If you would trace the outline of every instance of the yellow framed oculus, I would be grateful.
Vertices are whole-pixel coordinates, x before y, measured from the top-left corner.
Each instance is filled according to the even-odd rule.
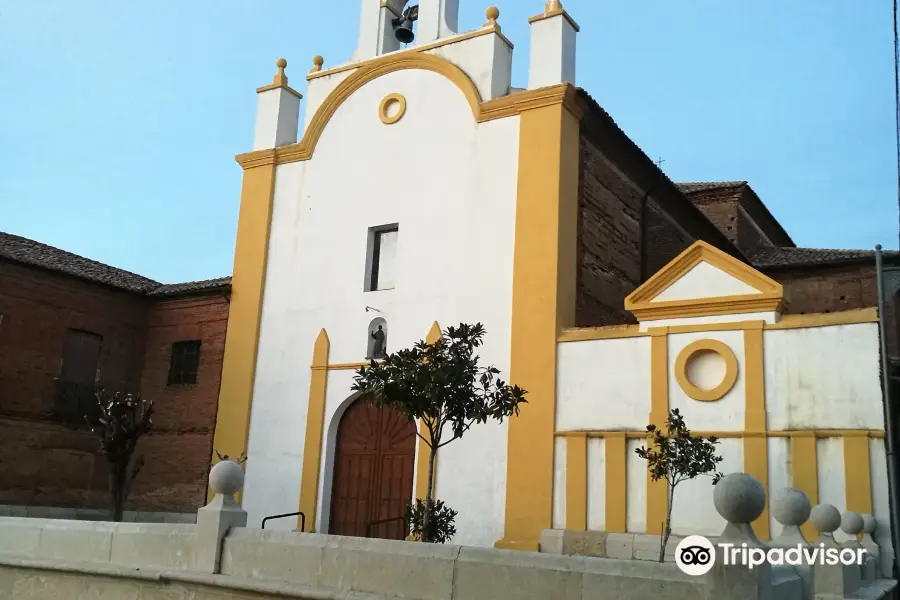
[[[686,395],[695,400],[708,402],[720,400],[732,389],[737,379],[738,371],[738,362],[732,349],[723,342],[712,339],[702,339],[691,343],[684,347],[678,355],[675,364],[675,374],[676,380]],[[711,387],[706,386],[691,379],[692,366],[696,365],[694,376],[702,375],[702,371],[721,371],[721,363],[724,363],[724,373],[718,383]],[[700,365],[699,360],[710,366],[705,368]]]
[[[406,99],[402,94],[394,93],[387,96],[382,100],[379,106],[379,116],[382,122],[387,125],[391,125],[396,123],[402,119],[405,114],[407,105]]]

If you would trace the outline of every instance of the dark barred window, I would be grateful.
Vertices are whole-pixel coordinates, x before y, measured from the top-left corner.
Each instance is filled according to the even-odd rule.
[[[201,341],[183,341],[173,343],[172,348],[170,367],[168,377],[168,385],[195,384],[197,381]]]

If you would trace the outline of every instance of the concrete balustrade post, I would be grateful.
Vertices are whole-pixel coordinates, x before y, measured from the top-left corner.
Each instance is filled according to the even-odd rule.
[[[237,527],[245,527],[247,522],[247,514],[236,502],[234,496],[242,487],[244,482],[244,471],[235,461],[223,460],[216,464],[210,472],[209,485],[215,495],[211,502],[198,511],[192,570],[215,574],[220,571],[223,541],[230,529]]]
[[[881,570],[881,552],[878,544],[873,537],[877,527],[876,519],[870,514],[862,514],[863,528],[861,544],[867,551],[867,559],[871,557],[871,561],[867,560],[866,569],[866,581],[870,581],[870,578],[875,579],[882,577]]]
[[[772,494],[771,514],[778,523],[782,525],[781,533],[770,542],[770,547],[788,549],[806,548],[810,546],[800,528],[810,517],[812,506],[806,494],[800,490],[793,488],[784,488]],[[813,600],[813,594],[812,571],[809,565],[804,564],[793,567],[801,579],[804,599]]]
[[[848,568],[839,563],[832,565],[822,560],[822,552],[827,558],[829,550],[842,549],[841,545],[835,541],[833,534],[841,526],[841,515],[837,508],[829,504],[821,504],[814,507],[811,512],[810,521],[818,532],[820,537],[819,542],[813,545],[813,549],[817,551],[815,562],[812,566],[814,592],[816,600],[842,600],[847,596],[852,596],[860,587],[859,569],[853,564]]]
[[[850,549],[857,553],[861,550],[865,552],[865,549],[859,541],[859,537],[864,528],[864,522],[862,516],[856,512],[848,511],[843,514],[840,528],[842,532],[849,536],[847,540],[840,544],[845,548]],[[858,566],[860,583],[867,581],[874,581],[874,576],[870,580],[867,575],[869,570],[867,566],[871,558],[864,555],[862,564]]]

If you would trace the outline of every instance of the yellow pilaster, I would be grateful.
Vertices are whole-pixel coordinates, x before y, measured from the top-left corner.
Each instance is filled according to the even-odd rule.
[[[625,432],[607,434],[604,440],[606,477],[605,484],[606,506],[605,526],[608,532],[617,533],[626,533],[626,510],[627,504],[626,471],[627,460],[626,455],[626,437]]]
[[[669,407],[668,374],[668,330],[664,327],[648,329],[651,336],[651,409],[648,421],[664,432],[667,424]],[[649,469],[647,469],[646,522],[645,526],[648,534],[660,534],[664,532],[666,516],[668,505],[668,487],[665,478],[657,481],[652,480]]]
[[[306,516],[307,532],[315,532],[320,471],[327,385],[330,343],[326,330],[322,328],[315,342],[312,362],[305,437],[299,509]],[[300,525],[298,518],[298,530]]]
[[[768,498],[768,451],[765,397],[763,342],[763,322],[759,322],[757,327],[744,330],[745,424],[744,422],[745,435],[743,443],[744,471],[761,482]],[[751,525],[759,538],[765,540],[770,539],[769,515],[768,500],[761,516]]]
[[[510,381],[526,389],[528,403],[522,406],[520,414],[509,421],[508,440],[505,534],[498,547],[534,551],[538,550],[541,531],[552,526],[552,505],[556,387],[557,337],[562,328],[574,326],[577,254],[578,193],[580,150],[580,118],[571,112],[568,105],[561,102],[537,107],[521,112],[515,236],[511,336]]]
[[[587,438],[585,434],[566,437],[566,529],[583,531],[587,529]]]
[[[791,436],[792,487],[803,491],[808,497],[812,506],[818,505],[818,485],[817,462],[816,439],[813,431],[807,432],[795,432]],[[818,539],[818,532],[808,520],[801,528],[807,540],[814,541]]]
[[[843,437],[843,447],[845,482],[845,498],[847,510],[863,514],[872,514],[871,478],[870,471],[869,440],[867,432],[846,432]]]
[[[213,447],[213,460],[216,452],[236,457],[247,450],[251,404],[255,374],[266,267],[276,168],[273,159],[244,169],[232,283],[232,288]]]
[[[417,449],[416,476],[415,497],[424,501],[427,494],[428,465],[430,450],[429,446],[423,442],[421,438],[417,438]],[[425,341],[431,345],[441,338],[442,334],[440,326],[437,322],[434,322],[427,335]],[[419,433],[423,438],[430,439],[428,430],[421,421],[419,424]],[[437,457],[436,455],[432,482],[436,481],[437,465]]]

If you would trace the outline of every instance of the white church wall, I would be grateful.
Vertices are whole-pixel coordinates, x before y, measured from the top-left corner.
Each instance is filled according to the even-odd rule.
[[[308,126],[311,120],[328,96],[340,83],[356,71],[353,69],[326,75],[309,80],[305,96],[306,108],[304,122],[304,129]]]
[[[489,34],[466,39],[450,44],[443,45],[426,52],[445,59],[456,65],[469,75],[479,92],[483,101],[491,100],[508,94],[511,84],[513,48],[502,36],[494,34]]]
[[[743,321],[763,321],[767,324],[773,324],[777,322],[779,317],[778,313],[769,311],[763,312],[721,315],[689,317],[651,320],[642,321],[639,326],[641,331],[647,331],[652,328],[675,326],[691,326],[733,323]]]
[[[626,443],[626,526],[627,532],[646,532],[647,479],[647,463],[636,454],[636,450],[646,444],[645,440],[629,439]]]
[[[712,265],[701,261],[654,298],[654,302],[672,301],[735,295],[758,294],[758,290]]]
[[[764,334],[765,387],[769,430],[822,429],[882,429],[884,425],[879,375],[878,334],[876,322],[858,324],[796,329],[766,330]]]
[[[818,504],[832,504],[842,513],[847,510],[845,490],[843,440],[836,438],[821,438],[816,440],[816,464],[818,488]],[[843,541],[849,537],[838,529],[834,534],[836,540]]]
[[[698,535],[719,536],[727,523],[720,517],[713,504],[712,476],[699,476],[698,478],[680,483],[676,488],[672,514],[672,532],[676,535]],[[723,459],[718,468],[723,474],[743,472],[743,452],[742,439],[721,439],[716,451]],[[643,468],[646,472],[646,462]]]
[[[606,521],[606,471],[605,440],[600,438],[588,438],[587,443],[587,530],[601,531],[605,529]]]
[[[744,385],[744,331],[709,331],[668,335],[668,373],[669,409],[679,409],[689,429],[699,431],[740,431],[744,429],[745,396]],[[738,375],[733,387],[720,400],[709,402],[696,400],[688,396],[676,380],[676,363],[679,353],[688,345],[694,341],[710,339],[722,342],[732,350],[738,362]],[[697,386],[707,389],[715,387],[725,375],[724,361],[717,356],[712,360],[692,360],[689,364],[689,377]]]
[[[556,431],[595,430],[641,430],[647,425],[650,408],[650,342],[648,336],[571,342],[558,344],[557,403]]]
[[[772,437],[767,440],[768,464],[768,492],[770,501],[774,492],[789,487],[793,487],[790,457],[790,439],[786,437]],[[769,524],[772,537],[778,536],[783,528],[774,518],[770,509],[769,516]]]
[[[554,443],[554,466],[552,507],[552,526],[556,529],[566,529],[566,477],[567,473],[566,466],[567,455],[566,448],[566,439],[560,436],[555,438]]]
[[[434,320],[444,327],[465,322],[484,322],[488,332],[480,356],[508,376],[518,144],[518,117],[476,124],[467,100],[455,85],[431,71],[406,70],[390,73],[363,86],[342,105],[325,128],[310,161],[278,166],[256,378],[250,429],[248,481],[243,500],[252,521],[277,511],[274,506],[298,506],[299,483],[276,498],[272,491],[292,471],[300,480],[313,343],[322,327],[329,333],[331,365],[364,361],[369,321],[379,316],[389,323],[388,351],[408,346],[425,337]],[[464,438],[442,449],[438,459],[437,488],[442,500],[460,512],[456,543],[489,546],[502,537],[507,445],[504,425],[474,427]],[[395,290],[364,293],[368,228],[399,223]],[[394,125],[382,124],[377,111],[384,96],[402,93],[408,102],[405,116]],[[349,384],[334,385],[329,375],[328,399],[350,396]],[[476,528],[462,522],[491,515]]]

